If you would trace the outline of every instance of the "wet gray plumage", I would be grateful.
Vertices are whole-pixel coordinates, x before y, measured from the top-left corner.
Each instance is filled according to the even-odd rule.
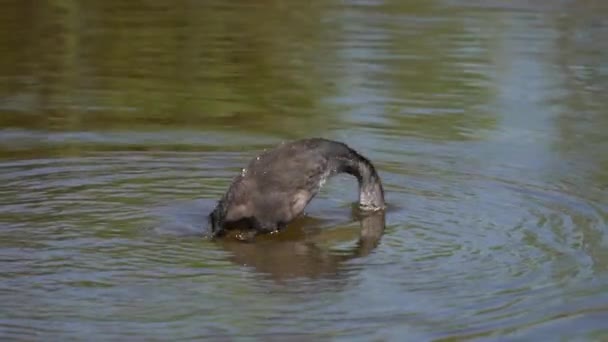
[[[302,213],[305,207],[318,192],[327,179],[336,174],[344,172],[355,176],[359,184],[359,204],[363,210],[376,210],[385,208],[384,194],[380,178],[371,162],[343,143],[319,138],[312,138],[282,144],[253,158],[249,164],[233,181],[225,194],[209,217],[214,236],[220,236],[232,225],[237,224],[253,230],[257,233],[270,232],[284,228],[288,223]]]

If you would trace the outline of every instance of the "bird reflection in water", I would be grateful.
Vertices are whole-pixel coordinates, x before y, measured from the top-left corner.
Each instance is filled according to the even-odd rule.
[[[237,264],[249,267],[276,280],[284,280],[292,278],[315,278],[336,276],[346,271],[344,265],[351,260],[369,255],[378,246],[385,227],[385,211],[369,212],[362,212],[353,208],[353,216],[359,220],[361,228],[359,238],[355,246],[346,252],[334,252],[320,246],[320,239],[311,238],[306,235],[306,218],[297,219],[287,230],[280,234],[275,234],[258,237],[255,242],[244,242],[235,237],[240,233],[238,231],[232,232],[231,236],[217,242],[227,251],[231,254],[230,259]]]

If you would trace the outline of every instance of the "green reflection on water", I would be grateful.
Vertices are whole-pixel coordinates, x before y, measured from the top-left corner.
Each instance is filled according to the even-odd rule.
[[[437,25],[415,24],[391,29],[374,17],[366,18],[366,7],[340,12],[323,2],[254,5],[244,1],[225,4],[218,2],[177,2],[170,5],[158,0],[130,5],[115,1],[82,3],[65,1],[49,1],[39,5],[26,1],[13,3],[10,11],[4,11],[0,39],[4,43],[0,71],[6,80],[0,91],[4,98],[0,126],[55,131],[124,130],[161,130],[184,127],[201,130],[256,133],[290,138],[325,134],[334,127],[344,127],[343,115],[358,102],[344,103],[339,99],[355,88],[369,87],[359,100],[373,102],[384,96],[386,104],[369,115],[387,119],[386,134],[409,134],[440,139],[461,139],[474,130],[491,128],[496,119],[481,108],[489,93],[483,83],[484,74],[464,68],[456,59],[469,36],[463,32],[463,19],[456,16]],[[349,21],[352,16],[390,34],[380,38],[376,57],[354,65],[350,58],[360,59],[360,49],[347,44],[354,32]],[[380,14],[386,10],[430,20],[438,14],[433,2],[412,4],[397,3],[387,8],[374,9],[371,13]],[[483,53],[474,52],[468,58],[481,63],[489,58]],[[414,52],[426,58],[413,60],[393,56],[408,56]],[[349,81],[357,72],[365,77],[359,82]],[[436,111],[428,112],[428,101],[433,101]],[[389,97],[410,102],[395,103]],[[454,37],[465,36],[464,44]]]
[[[313,25],[321,20],[320,5],[312,3],[285,8],[281,6],[252,6],[245,2],[223,5],[218,2],[197,3],[150,1],[131,5],[114,1],[89,3],[50,1],[37,6],[30,2],[12,3],[12,11],[3,11],[1,41],[5,42],[0,72],[7,81],[2,90],[5,103],[0,123],[4,127],[63,130],[129,129],[183,127],[217,130],[227,129],[270,133],[289,132],[296,135],[306,131],[321,134],[331,121],[331,112],[321,104],[321,97],[331,95],[332,87],[319,67],[320,61],[331,57],[334,52],[323,44],[323,37],[328,28],[323,25]]]

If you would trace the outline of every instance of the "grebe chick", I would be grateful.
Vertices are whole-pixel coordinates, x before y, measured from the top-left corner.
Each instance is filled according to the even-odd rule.
[[[379,175],[370,161],[343,143],[320,138],[311,138],[282,144],[253,158],[245,170],[236,176],[227,191],[209,216],[213,237],[221,236],[231,227],[240,227],[252,230],[254,234],[275,232],[284,228],[288,223],[301,214],[306,206],[318,192],[327,179],[338,173],[347,173],[356,177],[359,185],[359,205],[362,210],[373,211],[385,209],[384,192]]]

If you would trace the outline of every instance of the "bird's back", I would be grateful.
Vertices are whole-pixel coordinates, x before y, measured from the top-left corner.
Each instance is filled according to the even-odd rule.
[[[244,172],[244,178],[254,180],[257,188],[261,193],[270,193],[274,192],[285,193],[302,190],[317,191],[321,180],[329,175],[329,159],[328,148],[333,142],[320,139],[308,139],[290,143],[285,143],[274,149],[264,152],[252,160]]]
[[[242,172],[240,182],[241,190],[236,194],[244,198],[235,198],[235,202],[241,202],[246,203],[247,211],[245,215],[255,216],[260,222],[278,222],[287,223],[302,212],[308,203],[317,193],[327,178],[335,172],[330,157],[338,153],[347,153],[348,148],[343,144],[323,139],[316,138],[281,144],[276,148],[266,151],[254,158]]]

